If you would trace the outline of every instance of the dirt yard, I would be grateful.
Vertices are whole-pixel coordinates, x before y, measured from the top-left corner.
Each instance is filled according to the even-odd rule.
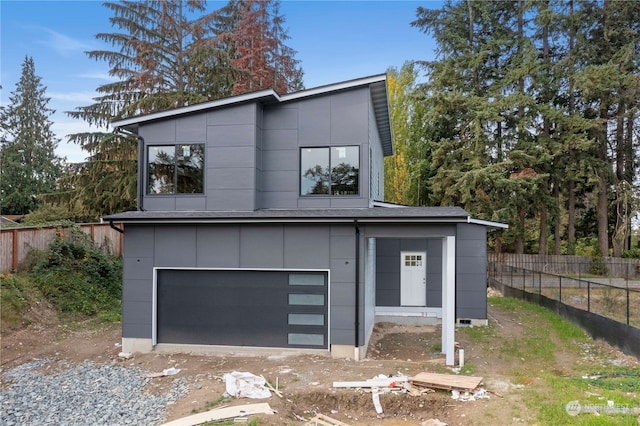
[[[119,357],[120,331],[119,324],[96,330],[72,330],[59,324],[54,316],[43,307],[42,312],[32,312],[32,325],[1,337],[1,366],[3,371],[34,359],[48,357],[75,362],[118,363],[124,366],[137,366],[151,373],[172,367],[181,369],[179,376],[152,378],[147,391],[164,393],[176,377],[188,378],[190,392],[176,403],[167,407],[167,420],[173,420],[215,407],[266,401],[223,399],[225,389],[222,376],[231,371],[244,371],[263,376],[272,384],[277,382],[284,398],[274,395],[267,401],[277,414],[260,416],[263,425],[300,425],[317,414],[323,414],[351,425],[383,426],[418,425],[429,419],[437,419],[452,425],[515,424],[536,424],[536,411],[522,402],[528,386],[536,386],[536,378],[525,378],[519,383],[511,383],[505,372],[517,368],[521,360],[503,360],[490,348],[474,347],[463,332],[455,337],[465,349],[465,359],[476,367],[474,375],[484,377],[484,388],[502,395],[491,394],[491,398],[464,402],[453,400],[449,391],[438,391],[418,397],[395,394],[380,395],[383,414],[376,414],[371,394],[361,390],[332,388],[333,381],[365,380],[380,375],[413,375],[423,371],[445,373],[444,357],[438,353],[440,345],[440,327],[421,327],[380,324],[376,327],[366,359],[360,362],[333,359],[327,356],[294,355],[248,356],[200,356],[181,354],[137,354],[126,360]],[[516,314],[489,307],[489,319],[505,340],[521,332],[523,319]],[[558,352],[555,357],[558,374],[570,371],[580,354]],[[607,351],[610,358],[638,365],[638,360],[621,353],[600,342],[593,342],[599,351]]]

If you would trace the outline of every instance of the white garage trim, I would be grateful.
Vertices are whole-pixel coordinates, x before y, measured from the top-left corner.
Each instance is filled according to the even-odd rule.
[[[163,270],[172,270],[177,271],[181,270],[200,271],[236,271],[240,272],[245,271],[272,272],[321,272],[327,274],[327,345],[326,349],[330,351],[331,345],[331,284],[330,269],[311,269],[289,268],[209,268],[187,267],[153,267],[153,274],[152,299],[152,339],[151,343],[154,348],[158,345],[157,338],[157,279],[158,271]]]

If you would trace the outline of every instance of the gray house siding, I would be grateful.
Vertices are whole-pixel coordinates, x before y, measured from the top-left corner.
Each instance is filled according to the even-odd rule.
[[[369,138],[370,144],[369,155],[368,170],[363,170],[367,175],[369,179],[369,187],[370,207],[373,201],[384,201],[384,157],[376,123],[372,101],[370,98],[369,107]]]
[[[148,211],[195,210],[253,210],[258,208],[256,187],[260,170],[259,160],[262,134],[260,130],[261,120],[261,112],[258,104],[248,104],[225,109],[199,113],[169,120],[142,125],[138,131],[144,141],[145,147],[141,164],[147,164],[147,145],[173,145],[183,143],[205,143],[204,194],[146,195],[147,169],[141,166],[142,181],[145,188],[143,206]]]
[[[151,318],[152,314],[152,298],[153,280],[152,271],[154,264],[154,226],[127,226],[123,248],[123,279],[122,334],[123,338],[151,338],[152,328]]]
[[[457,224],[456,265],[456,318],[487,319],[486,293],[486,261],[487,257],[486,246],[486,226],[470,224]]]
[[[332,344],[354,344],[355,286],[355,254],[354,227],[343,225],[262,225],[254,224],[232,225],[137,225],[129,224],[126,231],[124,257],[123,338],[151,338],[152,328],[153,267],[175,268],[266,269],[282,269],[305,270],[309,269],[330,270],[330,335]]]
[[[369,207],[369,143],[380,144],[374,118],[369,112],[371,108],[368,88],[361,88],[353,91],[334,93],[315,98],[264,107],[263,148],[263,166],[262,208],[286,209],[297,208],[336,208]],[[360,195],[344,197],[318,196],[300,196],[300,149],[305,147],[343,146],[346,145],[360,145]],[[371,140],[370,128],[374,129],[375,139]]]
[[[364,87],[348,91],[331,93],[320,97],[280,104],[267,104],[253,103],[229,107],[140,125],[139,133],[145,142],[141,164],[147,164],[146,147],[150,145],[173,145],[183,143],[205,143],[204,194],[146,195],[147,169],[141,168],[144,188],[143,205],[145,210],[152,211],[254,210],[262,208],[290,209],[295,208],[340,208],[369,207],[372,199],[383,200],[383,156],[368,88]],[[358,145],[360,150],[359,196],[300,196],[300,148],[307,147],[340,146]],[[370,172],[374,173],[374,181],[369,179]]]
[[[406,250],[427,251],[427,307],[441,307],[442,297],[441,281],[442,277],[442,243],[440,239],[410,239],[377,238],[376,272],[376,306],[400,306],[400,252]],[[455,228],[456,234],[456,318],[487,319],[486,296],[486,226],[470,224],[457,224]],[[377,230],[376,235],[386,234]]]
[[[442,240],[426,239],[386,239],[377,239],[376,276],[376,306],[400,306],[400,267],[402,251],[423,251],[427,253],[427,292],[426,299],[427,307],[441,307],[442,297],[441,289],[442,283]]]

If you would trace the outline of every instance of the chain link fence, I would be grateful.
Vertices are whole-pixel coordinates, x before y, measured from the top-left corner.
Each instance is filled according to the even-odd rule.
[[[488,261],[488,277],[506,286],[529,293],[542,295],[548,298],[587,312],[599,315],[627,325],[640,329],[640,279],[636,277],[635,269],[626,264],[619,266],[621,270],[634,271],[623,277],[595,277],[589,276],[583,277],[580,272],[576,276],[570,275],[561,275],[531,270],[495,261]]]

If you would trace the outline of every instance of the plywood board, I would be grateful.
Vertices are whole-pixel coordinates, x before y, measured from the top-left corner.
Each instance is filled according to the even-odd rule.
[[[448,390],[454,390],[452,389],[470,391],[479,386],[483,379],[482,377],[431,373],[422,372],[410,378],[410,381],[413,385]]]
[[[212,421],[252,415],[257,414],[273,414],[273,411],[268,403],[259,403],[255,404],[251,404],[228,407],[210,410],[206,412],[197,414],[182,418],[166,423],[160,426],[193,426]]]

